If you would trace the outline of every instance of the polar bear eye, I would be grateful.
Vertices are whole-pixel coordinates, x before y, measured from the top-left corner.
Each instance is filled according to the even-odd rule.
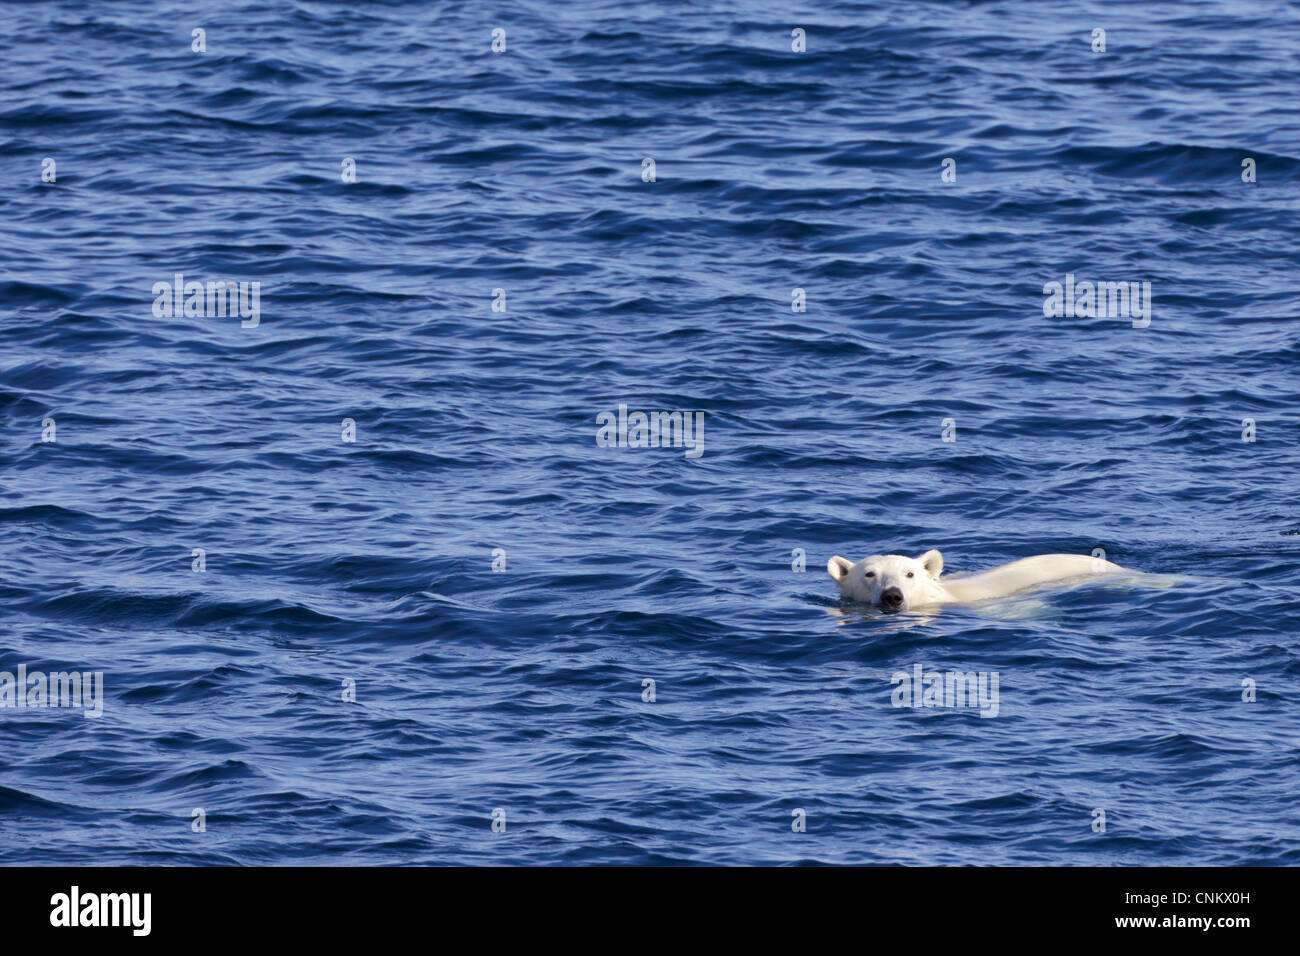
[[[907,578],[912,578],[914,577],[914,573],[912,571],[908,571],[906,575]]]
[[[864,571],[864,577],[868,578],[872,578],[875,576],[875,572],[870,570]]]

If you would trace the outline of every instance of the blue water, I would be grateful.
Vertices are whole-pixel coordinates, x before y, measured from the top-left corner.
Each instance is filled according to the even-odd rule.
[[[103,671],[103,716],[71,708],[0,709],[0,860],[6,863],[365,864],[711,863],[1300,864],[1298,421],[1300,272],[1300,10],[1286,3],[608,3],[55,3],[0,5],[0,671]],[[991,604],[893,616],[839,605],[826,558],[935,549],[960,573],[1043,552],[1093,552],[1148,575],[1106,585],[1049,588]],[[1000,712],[893,707],[891,675],[915,666],[999,674]],[[261,283],[259,325],[226,316],[155,316],[153,286],[178,274]],[[597,447],[597,415],[618,409],[705,413],[704,449]],[[1122,317],[1044,316],[1044,285],[1077,280],[1151,282],[1149,327]]]

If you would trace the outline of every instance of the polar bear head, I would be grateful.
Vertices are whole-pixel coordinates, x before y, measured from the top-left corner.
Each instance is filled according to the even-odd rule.
[[[937,550],[931,550],[914,559],[900,555],[873,555],[855,563],[837,555],[828,560],[828,571],[839,586],[843,597],[854,602],[871,604],[886,612],[903,611],[939,601],[944,593],[937,582],[943,566],[942,554]]]

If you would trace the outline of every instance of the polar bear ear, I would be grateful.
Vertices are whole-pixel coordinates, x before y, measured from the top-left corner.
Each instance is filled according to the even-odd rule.
[[[943,566],[943,559],[941,553],[937,550],[932,549],[921,555],[917,560],[921,563],[928,574],[934,578],[938,578],[942,572]]]
[[[833,579],[838,582],[845,578],[851,569],[853,563],[842,556],[836,555],[829,559],[827,566],[828,572]]]

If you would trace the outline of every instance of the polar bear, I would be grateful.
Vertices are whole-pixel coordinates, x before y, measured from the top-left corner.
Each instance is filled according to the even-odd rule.
[[[873,555],[855,563],[839,555],[830,558],[827,567],[831,577],[838,583],[843,597],[852,601],[871,604],[886,612],[897,612],[932,604],[975,601],[1003,597],[1033,585],[1086,575],[1122,573],[1127,570],[1102,558],[1069,554],[1048,554],[1024,558],[984,572],[939,581],[944,559],[938,550],[931,550],[914,559],[899,555]]]

